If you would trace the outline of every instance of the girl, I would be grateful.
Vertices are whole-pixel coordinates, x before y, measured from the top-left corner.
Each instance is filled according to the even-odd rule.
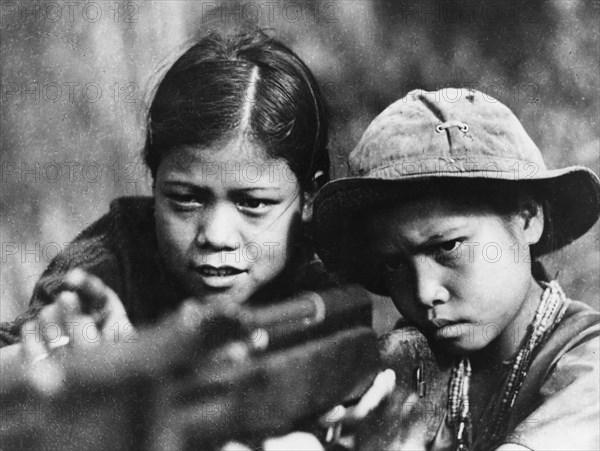
[[[158,86],[149,110],[144,158],[153,178],[153,197],[115,199],[108,213],[80,234],[65,251],[53,260],[35,287],[29,310],[13,323],[0,325],[0,345],[14,344],[3,349],[1,365],[11,365],[25,357],[26,370],[42,372],[42,388],[61,383],[36,363],[54,357],[57,348],[91,345],[99,335],[103,341],[131,341],[134,328],[155,323],[190,297],[204,304],[273,302],[302,290],[319,290],[335,284],[315,256],[303,226],[311,219],[313,197],[329,173],[326,118],[323,98],[310,70],[289,48],[260,32],[230,36],[211,35],[194,44],[170,68]],[[282,446],[304,449],[321,446],[315,438],[302,432],[265,441],[264,449],[278,449]],[[175,319],[185,320],[185,307]],[[231,442],[227,449],[243,447]]]
[[[400,328],[382,339],[383,358],[398,373],[398,387],[387,405],[359,436],[359,446],[366,449],[489,450],[528,449],[599,450],[599,377],[600,315],[588,306],[567,298],[557,281],[547,277],[537,258],[560,248],[584,234],[597,220],[600,210],[600,184],[594,172],[582,167],[547,170],[540,152],[511,111],[496,100],[477,91],[449,89],[430,93],[415,90],[389,107],[373,121],[350,156],[351,176],[325,185],[315,202],[315,234],[318,251],[326,265],[378,292],[389,294],[409,326],[416,327],[428,341],[409,327]]]
[[[1,325],[0,344],[18,343],[20,330],[24,337],[35,335],[37,339],[23,340],[26,353],[42,355],[67,342],[85,342],[83,335],[94,337],[97,331],[109,339],[124,340],[135,327],[151,323],[175,309],[184,298],[193,297],[204,303],[236,303],[272,301],[302,289],[317,289],[331,282],[315,259],[302,225],[310,219],[313,195],[328,175],[327,130],[324,101],[311,71],[289,48],[260,32],[227,36],[210,35],[198,41],[175,62],[159,84],[148,112],[144,158],[153,178],[153,198],[123,198],[113,201],[109,212],[80,234],[49,266],[37,284],[27,313],[12,323]],[[89,330],[90,323],[99,331]]]

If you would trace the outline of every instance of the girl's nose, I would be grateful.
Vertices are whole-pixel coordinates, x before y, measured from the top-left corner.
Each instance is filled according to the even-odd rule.
[[[196,239],[199,246],[210,248],[216,250],[230,250],[237,249],[240,245],[240,237],[238,231],[238,216],[236,206],[225,204],[217,204],[207,210],[199,228]]]
[[[449,300],[449,293],[443,282],[443,269],[434,261],[428,257],[420,256],[415,257],[415,288],[418,301],[422,304],[428,307],[433,307],[440,304],[445,303]]]

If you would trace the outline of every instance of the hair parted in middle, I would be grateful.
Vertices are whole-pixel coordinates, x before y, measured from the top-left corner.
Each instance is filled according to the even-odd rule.
[[[329,173],[329,158],[327,148],[327,121],[324,100],[316,81],[310,70],[295,53],[282,43],[259,30],[229,35],[212,33],[202,38],[177,59],[159,84],[148,112],[144,158],[153,178],[164,155],[172,148],[183,145],[207,146],[232,139],[242,134],[251,142],[264,148],[270,158],[283,159],[294,173],[303,189],[310,191],[314,177],[321,172],[325,182]]]

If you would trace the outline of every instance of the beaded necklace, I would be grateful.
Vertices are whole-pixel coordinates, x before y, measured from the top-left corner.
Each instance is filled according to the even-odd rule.
[[[512,361],[509,372],[504,382],[503,388],[496,396],[492,405],[490,421],[485,431],[485,442],[491,445],[498,443],[505,436],[511,409],[517,397],[528,372],[534,353],[545,341],[563,317],[568,305],[568,301],[562,289],[556,280],[549,282],[541,282],[545,288],[534,318],[528,329],[523,343]],[[462,357],[457,363],[450,378],[447,411],[447,424],[454,432],[457,443],[457,451],[467,451],[471,448],[472,440],[472,427],[469,406],[469,391],[471,372],[470,362],[467,357]]]
[[[457,441],[457,451],[468,451],[472,433],[469,403],[469,394],[471,371],[470,360],[466,357],[462,357],[453,370],[450,382],[447,409],[448,414],[447,419],[448,425],[454,429]]]

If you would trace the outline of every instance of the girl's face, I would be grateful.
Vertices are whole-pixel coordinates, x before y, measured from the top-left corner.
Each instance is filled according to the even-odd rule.
[[[527,218],[525,213],[516,215],[508,226],[504,219],[485,207],[466,207],[444,199],[430,197],[379,209],[366,219],[366,233],[370,256],[384,269],[387,286],[396,306],[403,315],[446,350],[458,354],[468,353],[483,349],[494,340],[508,353],[518,346],[518,339],[531,320],[539,299],[539,288],[532,278],[527,243],[535,243],[540,237],[543,225],[539,210],[533,218]]]
[[[188,295],[197,297],[201,302],[233,302],[241,304],[264,289],[282,273],[291,259],[295,243],[300,235],[302,218],[308,219],[308,213],[304,211],[302,194],[296,177],[285,162],[268,158],[262,149],[244,140],[233,140],[228,143],[205,148],[186,146],[171,150],[161,161],[156,175],[154,191],[157,233],[159,249],[168,270],[172,273]]]

